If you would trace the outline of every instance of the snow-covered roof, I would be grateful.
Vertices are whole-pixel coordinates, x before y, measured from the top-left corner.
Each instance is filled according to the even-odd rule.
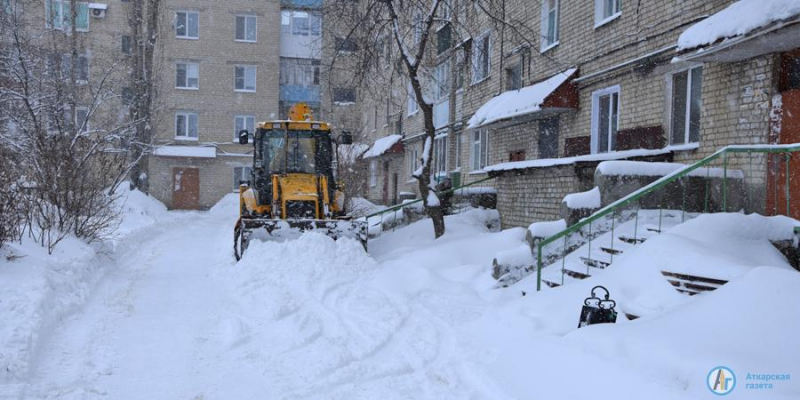
[[[562,158],[540,159],[501,163],[485,167],[483,171],[488,172],[504,171],[533,168],[542,168],[554,166],[573,164],[579,162],[588,162],[597,161],[616,160],[634,157],[656,156],[671,153],[670,149],[657,149],[653,150],[643,149],[630,150],[593,154]]]
[[[216,158],[216,149],[213,147],[185,146],[162,146],[156,148],[153,153],[155,156],[174,157],[212,158]]]
[[[402,139],[402,136],[398,134],[394,134],[382,138],[375,141],[371,148],[363,154],[362,158],[366,158],[377,157],[383,154]]]
[[[467,128],[477,128],[498,121],[539,111],[546,98],[575,73],[577,69],[573,68],[557,74],[539,83],[516,90],[507,91],[491,99],[478,109],[469,120]]]
[[[800,15],[800,1],[796,0],[740,0],[706,19],[693,25],[681,34],[678,40],[678,50],[690,49],[714,43],[719,40],[730,38],[746,34],[758,28],[766,26],[774,22],[786,19]]]

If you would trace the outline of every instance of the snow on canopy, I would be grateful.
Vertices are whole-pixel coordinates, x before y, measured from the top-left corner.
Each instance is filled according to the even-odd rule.
[[[398,134],[394,134],[382,138],[375,141],[371,148],[363,154],[362,158],[367,159],[365,158],[377,157],[383,154],[402,139],[402,136]]]
[[[216,158],[216,149],[212,147],[184,146],[162,146],[156,148],[154,151],[154,155],[158,156],[173,157],[185,157],[208,158]]]
[[[734,37],[746,34],[757,28],[763,27],[771,23],[800,15],[800,1],[796,0],[740,0],[708,18],[692,26],[682,33],[678,39],[678,50],[685,50],[714,43],[718,40]]]
[[[468,122],[468,128],[475,128],[501,120],[532,113],[540,110],[546,98],[575,73],[577,69],[573,68],[557,74],[542,82],[516,90],[507,91],[491,99],[478,109]]]

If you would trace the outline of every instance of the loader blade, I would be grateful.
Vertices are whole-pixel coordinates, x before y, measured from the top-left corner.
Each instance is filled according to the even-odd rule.
[[[314,231],[327,235],[335,240],[341,238],[351,238],[359,241],[367,250],[367,225],[366,221],[346,220],[321,220],[305,219],[283,220],[255,218],[242,218],[236,225],[234,236],[234,248],[237,261],[246,249],[249,241],[253,239],[282,241],[296,238],[305,232]]]

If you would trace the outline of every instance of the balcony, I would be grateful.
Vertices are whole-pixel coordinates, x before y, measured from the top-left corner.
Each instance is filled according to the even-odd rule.
[[[296,102],[319,103],[321,100],[321,91],[319,85],[306,86],[300,85],[280,85],[280,100],[286,102]]]

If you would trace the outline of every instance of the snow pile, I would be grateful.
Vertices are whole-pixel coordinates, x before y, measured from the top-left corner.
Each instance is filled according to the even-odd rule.
[[[111,241],[89,245],[71,235],[67,236],[49,256],[46,250],[26,236],[21,243],[7,243],[0,251],[0,339],[0,385],[23,379],[28,375],[30,366],[43,338],[48,336],[49,330],[66,315],[83,304],[90,295],[97,282],[106,272],[105,267],[112,263],[115,256],[136,250],[137,241],[171,219],[163,204],[137,190],[125,192],[119,200],[121,219],[119,228]]]
[[[566,229],[567,227],[565,219],[561,219],[556,221],[550,221],[534,222],[528,227],[528,231],[531,237],[538,238],[547,238],[556,234]]]
[[[580,162],[590,162],[622,159],[636,157],[656,156],[670,153],[670,149],[658,149],[654,150],[640,149],[617,151],[602,153],[560,158],[530,160],[501,163],[485,167],[483,171],[490,172],[535,168],[544,168],[557,166],[574,164]]]
[[[125,236],[139,229],[155,225],[167,216],[167,209],[165,205],[153,197],[147,195],[138,190],[132,190],[126,192],[119,200],[119,205],[122,218],[116,234],[118,236]]]
[[[393,134],[388,136],[381,138],[375,141],[371,148],[362,155],[364,159],[381,156],[382,155],[402,139],[402,136],[398,134]]]
[[[675,172],[686,167],[686,164],[677,163],[655,162],[629,161],[603,161],[598,166],[595,172],[605,175],[649,176],[665,176]],[[687,176],[700,177],[722,178],[727,174],[727,178],[743,179],[745,174],[740,170],[736,170],[728,169],[727,172],[722,168],[715,168],[701,167],[690,172]]]
[[[358,197],[348,198],[347,209],[348,213],[353,216],[357,218],[364,217],[367,215],[386,209],[387,207],[382,205],[378,205],[373,203],[366,199]]]
[[[600,208],[601,204],[601,196],[599,187],[595,187],[588,191],[584,192],[569,194],[564,197],[563,202],[566,203],[567,207],[571,209],[591,209]]]
[[[794,17],[800,15],[800,2],[796,0],[740,0],[708,18],[692,26],[682,33],[678,39],[678,50],[685,50],[714,43],[719,40],[730,38],[746,34],[753,30],[766,26],[774,22]]]
[[[209,213],[213,215],[221,216],[223,215],[230,216],[230,218],[235,219],[239,217],[239,206],[240,208],[239,199],[239,193],[231,193],[226,195],[210,208]]]
[[[547,98],[552,93],[572,76],[577,71],[576,67],[557,74],[542,82],[516,90],[507,91],[491,99],[477,110],[469,120],[467,128],[475,128],[498,121],[539,111],[541,106]]]

